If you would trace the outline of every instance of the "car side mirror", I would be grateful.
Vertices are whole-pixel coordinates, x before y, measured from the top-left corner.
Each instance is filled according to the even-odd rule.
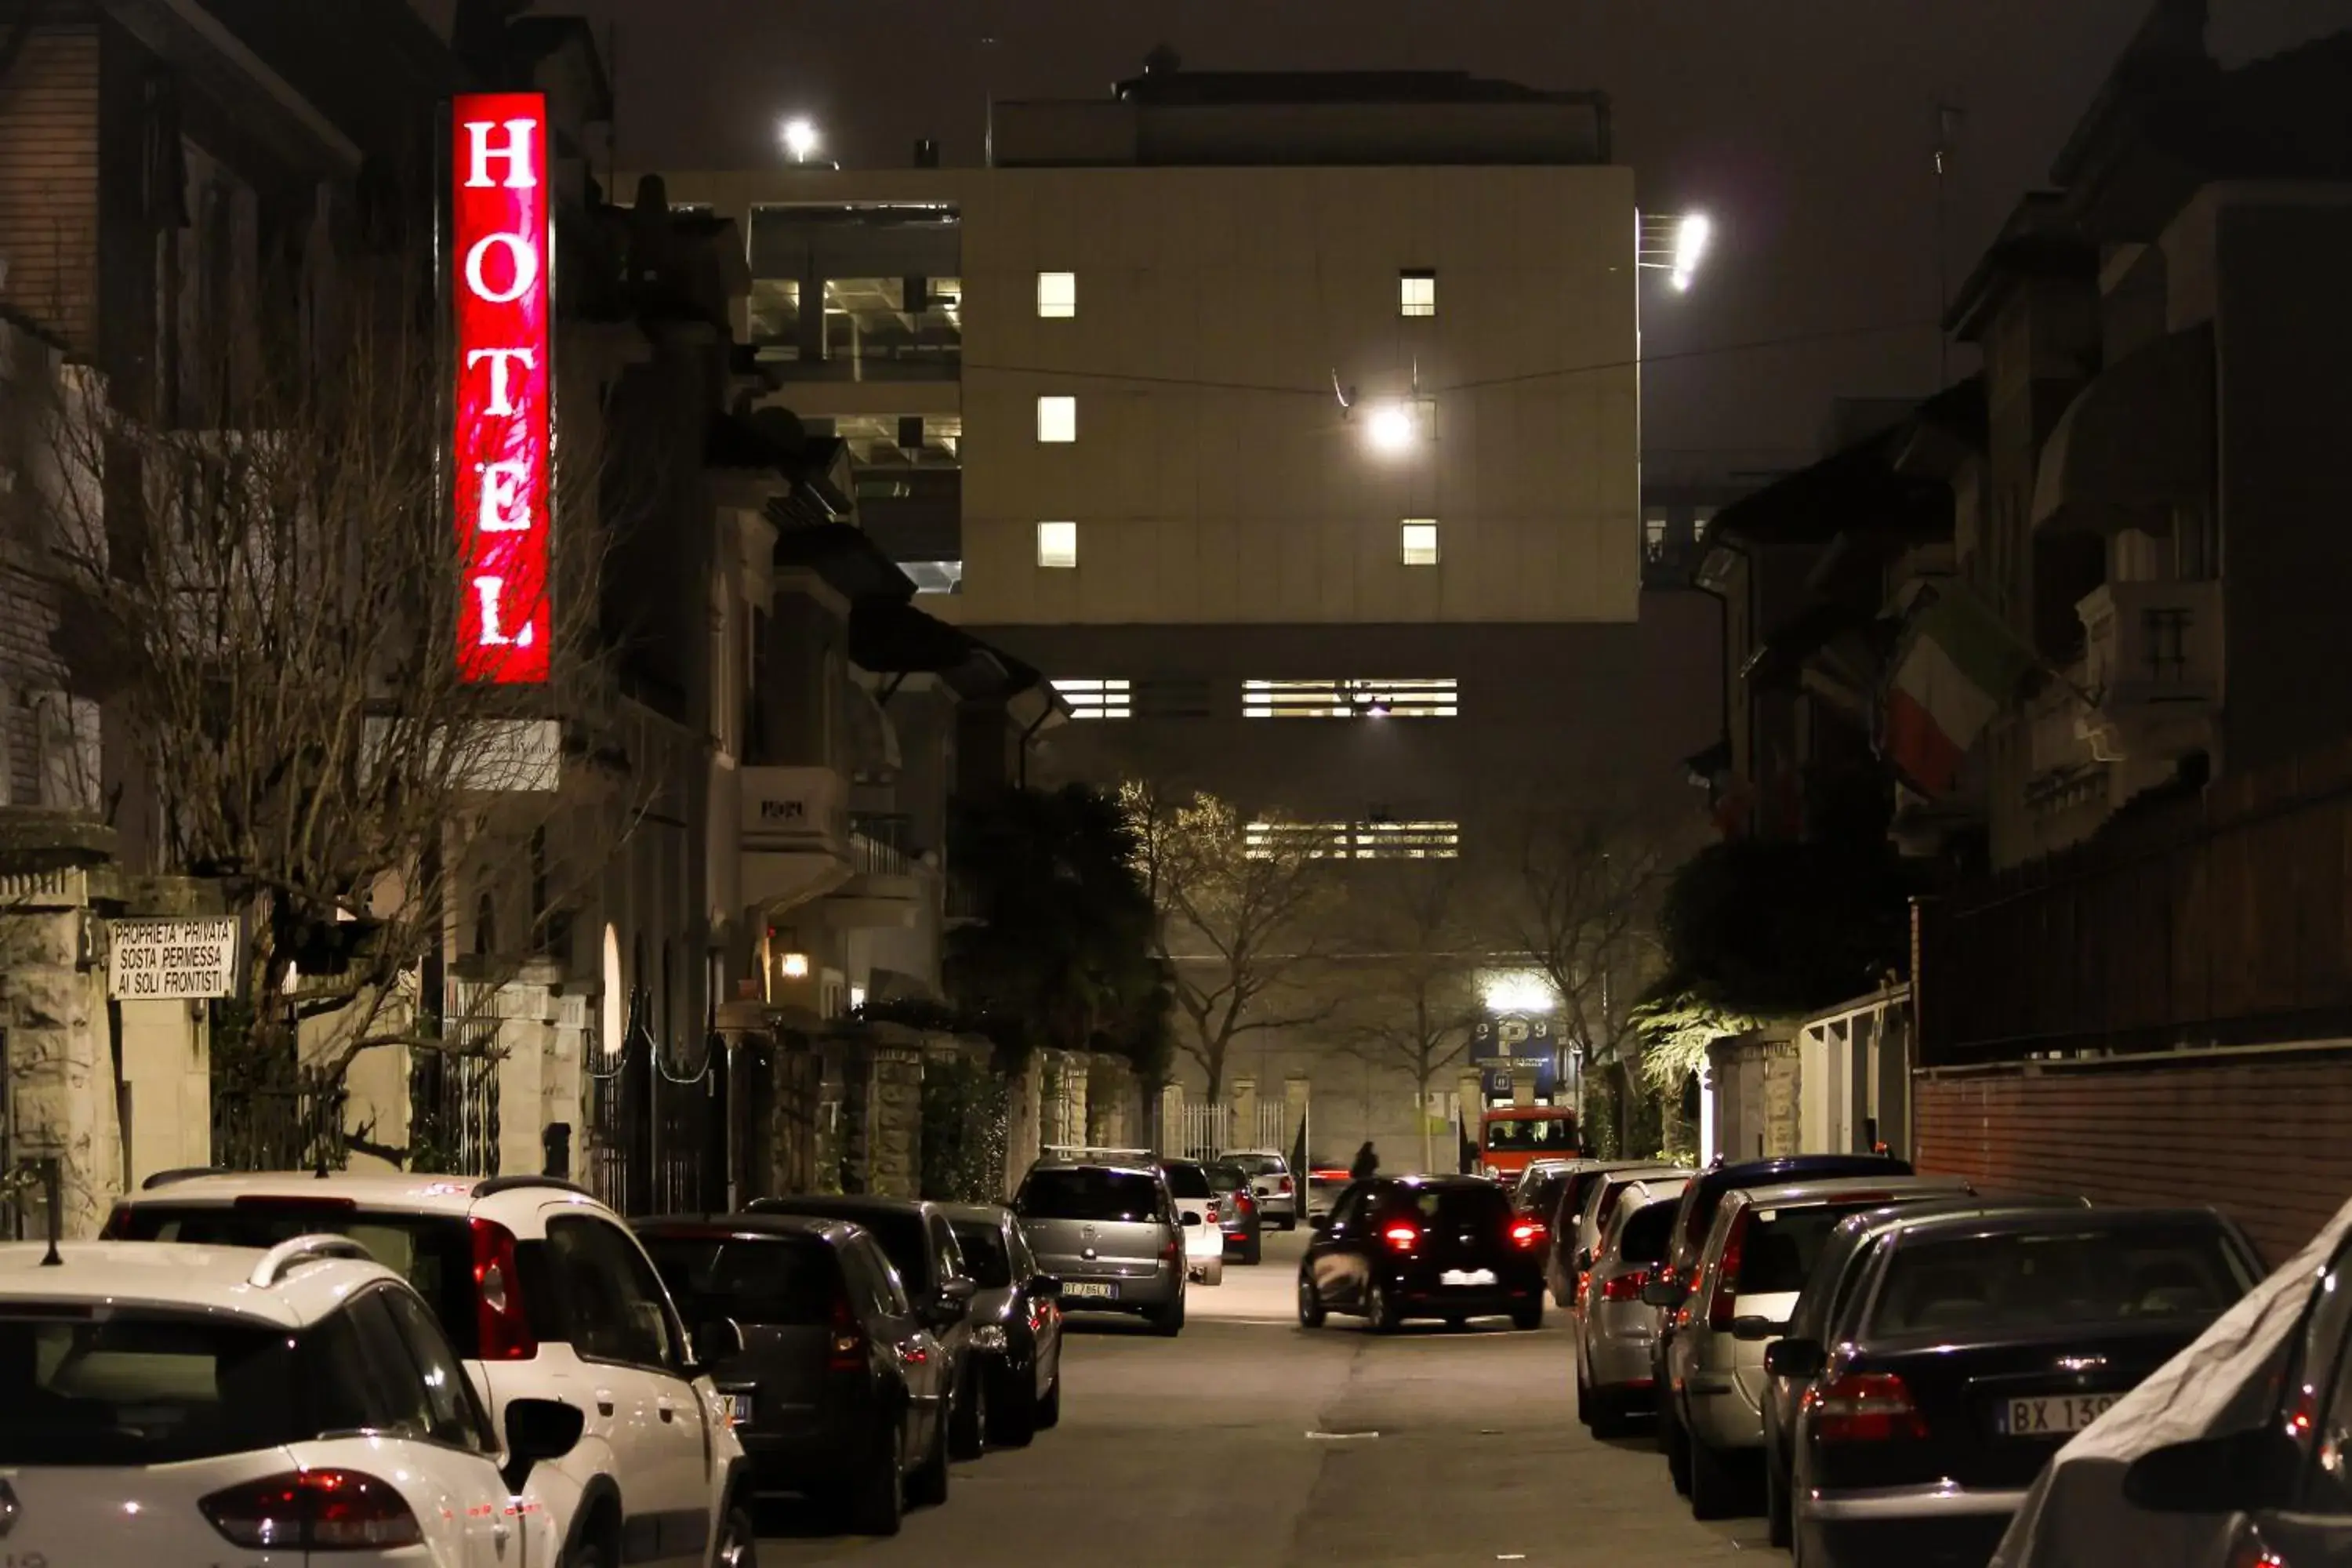
[[[1058,1300],[1062,1293],[1062,1282],[1057,1277],[1041,1273],[1032,1278],[1028,1289],[1033,1297],[1047,1300]]]
[[[2126,1468],[2122,1483],[2123,1496],[2132,1505],[2153,1511],[2174,1513],[2221,1513],[2283,1506],[2288,1483],[2300,1460],[2300,1449],[2283,1431],[2267,1426],[2175,1443],[2143,1453]]]
[[[1769,1344],[1764,1352],[1766,1371],[1775,1376],[1808,1380],[1820,1376],[1826,1368],[1827,1361],[1826,1348],[1818,1341],[1784,1338]]]
[[[692,1358],[699,1369],[709,1369],[744,1352],[745,1341],[741,1328],[733,1319],[719,1318],[698,1325],[691,1338]]]
[[[1307,1221],[1309,1229],[1316,1232],[1328,1232],[1332,1226],[1329,1214],[1318,1213],[1310,1215]]]
[[[584,1413],[576,1406],[561,1401],[524,1397],[509,1401],[505,1414],[506,1465],[500,1473],[513,1491],[520,1494],[532,1468],[539,1462],[559,1460],[578,1446],[584,1430]]]
[[[977,1293],[977,1283],[968,1277],[957,1276],[946,1280],[941,1289],[941,1295],[961,1303],[969,1303]]]
[[[1671,1309],[1679,1306],[1683,1299],[1683,1291],[1675,1281],[1653,1279],[1643,1285],[1641,1299],[1645,1305],[1664,1309]]]
[[[1735,1340],[1746,1342],[1761,1342],[1772,1340],[1785,1332],[1788,1327],[1786,1321],[1777,1321],[1757,1315],[1736,1317],[1730,1328]]]

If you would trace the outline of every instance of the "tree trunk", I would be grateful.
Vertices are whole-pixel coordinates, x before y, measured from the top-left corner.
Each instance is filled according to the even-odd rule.
[[[1424,1062],[1417,1085],[1416,1102],[1420,1126],[1422,1152],[1422,1169],[1424,1173],[1434,1173],[1432,1132],[1431,1094],[1429,1086],[1433,1075]]]

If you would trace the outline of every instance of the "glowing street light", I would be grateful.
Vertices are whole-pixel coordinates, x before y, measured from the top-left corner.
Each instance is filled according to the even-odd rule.
[[[1667,271],[1672,288],[1678,292],[1687,291],[1712,242],[1712,222],[1705,214],[1692,213],[1678,215],[1643,215],[1638,220],[1637,265],[1642,269]]]
[[[1482,1000],[1488,1010],[1496,1013],[1518,1013],[1549,1014],[1559,1005],[1557,995],[1546,976],[1530,971],[1493,973],[1484,978]]]
[[[1711,238],[1711,222],[1703,214],[1692,214],[1685,216],[1677,228],[1671,282],[1676,291],[1685,291]]]
[[[1386,455],[1401,454],[1412,447],[1418,433],[1413,411],[1401,401],[1379,404],[1370,409],[1366,425],[1366,439],[1374,451]]]
[[[819,146],[818,132],[813,121],[805,117],[795,117],[786,121],[782,128],[782,139],[787,153],[797,163],[808,163]]]

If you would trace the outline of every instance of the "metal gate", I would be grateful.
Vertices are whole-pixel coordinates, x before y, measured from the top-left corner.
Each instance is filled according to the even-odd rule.
[[[1289,1127],[1287,1107],[1284,1103],[1260,1101],[1255,1108],[1255,1118],[1240,1118],[1233,1106],[1187,1101],[1173,1108],[1174,1113],[1160,1129],[1159,1153],[1193,1159],[1209,1159],[1229,1150],[1255,1149],[1290,1152],[1297,1130]]]

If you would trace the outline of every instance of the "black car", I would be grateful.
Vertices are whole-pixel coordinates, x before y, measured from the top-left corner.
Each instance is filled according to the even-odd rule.
[[[988,1441],[1012,1447],[1027,1445],[1037,1429],[1057,1425],[1061,1408],[1062,1317],[1058,1304],[1061,1282],[1041,1270],[1013,1213],[1000,1205],[950,1205],[945,1210],[977,1290],[969,1312],[975,1356],[987,1386]]]
[[[942,1296],[911,1304],[894,1268],[866,1230],[839,1219],[742,1215],[667,1217],[638,1222],[635,1229],[682,1312],[691,1321],[732,1321],[741,1332],[742,1349],[712,1368],[713,1381],[733,1405],[734,1422],[760,1492],[793,1494],[840,1508],[852,1528],[876,1534],[897,1534],[903,1505],[944,1502],[949,1482],[946,1380],[937,1333],[961,1316],[961,1303]]]
[[[1203,1166],[1216,1199],[1226,1258],[1254,1267],[1263,1260],[1263,1216],[1252,1187],[1252,1175],[1240,1165],[1230,1162],[1210,1162]]]
[[[1651,1277],[1653,1289],[1671,1283],[1686,1294],[1717,1211],[1727,1194],[1738,1189],[1818,1178],[1836,1178],[1850,1175],[1912,1175],[1910,1163],[1889,1156],[1848,1153],[1786,1155],[1731,1164],[1718,1163],[1688,1181],[1679,1202],[1666,1258]],[[1676,1309],[1662,1309],[1659,1328],[1651,1346],[1654,1387],[1670,1389],[1669,1358],[1675,1325]],[[1673,1458],[1680,1436],[1671,1425],[1671,1403],[1663,1401],[1655,1434],[1661,1451]]]
[[[1767,1348],[1768,1372],[1805,1384],[1790,1443],[1796,1557],[1811,1568],[1898,1561],[1926,1568],[1976,1568],[1987,1562],[2035,1478],[2064,1442],[2195,1339],[2261,1277],[2261,1260],[2237,1227],[2210,1209],[2042,1209],[1899,1220],[1873,1237],[1864,1272],[1822,1338],[1786,1338]]]
[[[940,1205],[924,1201],[866,1196],[811,1194],[756,1199],[749,1206],[753,1213],[819,1215],[848,1220],[870,1232],[898,1273],[908,1296],[919,1306],[952,1300],[961,1310],[936,1331],[950,1391],[950,1447],[956,1458],[978,1458],[985,1447],[987,1389],[972,1360],[971,1333],[966,1312],[977,1288],[966,1268],[947,1213]]]
[[[1318,1328],[1330,1311],[1363,1316],[1375,1331],[1391,1331],[1411,1318],[1439,1319],[1457,1327],[1475,1316],[1507,1315],[1522,1330],[1541,1325],[1547,1227],[1515,1212],[1504,1188],[1484,1178],[1452,1176],[1374,1177],[1350,1184],[1328,1216],[1318,1216],[1297,1283],[1299,1321],[1305,1328]]]

